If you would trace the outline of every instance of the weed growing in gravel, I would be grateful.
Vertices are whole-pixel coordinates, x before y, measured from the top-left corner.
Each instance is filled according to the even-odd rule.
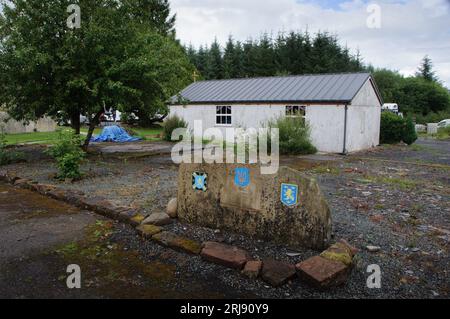
[[[361,183],[364,184],[386,184],[395,186],[404,191],[411,190],[417,187],[418,183],[415,181],[404,178],[380,176],[365,176],[365,178],[356,180],[356,181]]]
[[[55,158],[59,172],[57,177],[62,180],[67,179],[79,179],[82,177],[82,173],[80,171],[80,165],[83,158],[85,154],[81,148],[81,144],[80,137],[71,132],[67,132],[61,131],[60,134],[59,141],[47,151],[48,154],[54,158]]]
[[[414,189],[417,185],[418,184],[414,181],[406,179],[398,178],[384,177],[380,177],[382,178],[377,178],[378,181],[385,184],[389,184],[397,186],[402,190],[409,190]]]
[[[7,149],[6,144],[6,137],[4,133],[4,131],[2,127],[0,127],[0,165],[7,165],[13,163],[20,162],[25,160],[25,155],[24,153],[13,150]]]
[[[427,149],[425,146],[417,144],[414,144],[410,146],[410,148],[411,150],[416,152],[423,151]]]
[[[339,175],[340,171],[338,168],[330,166],[319,166],[313,169],[313,171],[314,173],[319,174],[326,174],[335,175]]]

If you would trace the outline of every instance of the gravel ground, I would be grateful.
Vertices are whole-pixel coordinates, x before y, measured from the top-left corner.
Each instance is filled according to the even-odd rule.
[[[166,262],[175,264],[181,277],[195,273],[200,280],[215,281],[240,295],[279,298],[448,298],[450,293],[450,260],[449,256],[450,224],[450,141],[421,140],[412,147],[400,146],[381,147],[376,150],[343,157],[332,157],[328,160],[311,162],[302,158],[289,158],[288,164],[297,168],[302,167],[306,174],[316,177],[330,205],[333,217],[334,239],[345,239],[361,250],[357,257],[356,264],[346,285],[327,292],[320,292],[302,284],[297,280],[279,289],[270,288],[260,281],[250,281],[233,271],[204,262],[199,258],[165,250],[157,245],[139,238],[130,227],[118,224],[111,239],[141,253],[142,258],[149,261],[156,258],[164,258]],[[82,167],[87,176],[81,181],[71,184],[61,183],[61,187],[81,190],[90,196],[106,196],[115,201],[140,208],[147,213],[162,211],[170,198],[176,195],[177,167],[164,157],[151,157],[135,159],[99,158],[92,157]],[[225,233],[190,225],[176,223],[166,228],[184,236],[203,241],[212,240],[235,244],[248,250],[256,258],[268,257],[297,263],[318,253],[310,250],[298,251],[297,257],[288,257],[289,248],[232,233]],[[10,165],[8,170],[43,183],[55,183],[53,177],[56,172],[53,162],[42,156],[39,161]],[[378,264],[382,271],[382,288],[371,290],[366,287],[367,265]],[[379,253],[369,253],[366,248],[369,244],[382,247]],[[34,150],[27,150],[32,156]]]

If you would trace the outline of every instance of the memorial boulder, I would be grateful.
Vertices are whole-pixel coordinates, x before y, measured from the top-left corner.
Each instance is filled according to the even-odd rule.
[[[293,247],[319,249],[327,248],[331,237],[332,227],[330,209],[316,181],[298,171],[285,167],[281,167],[276,175],[263,175],[259,165],[220,164],[181,164],[179,171],[178,184],[178,216],[182,221],[216,229],[224,229],[261,239],[274,241]]]

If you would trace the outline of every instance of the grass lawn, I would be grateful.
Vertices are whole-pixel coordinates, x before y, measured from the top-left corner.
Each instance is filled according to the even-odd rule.
[[[5,140],[7,145],[28,144],[54,144],[59,138],[59,131],[54,132],[50,132],[46,133],[40,132],[27,133],[15,134],[5,134]],[[132,128],[136,135],[144,139],[145,140],[154,141],[161,140],[156,136],[162,133],[162,127],[156,127],[152,128]],[[102,128],[96,128],[93,135],[97,135],[102,132]],[[87,127],[81,129],[82,134],[86,135],[88,131]],[[69,130],[71,129],[66,127],[62,127],[58,130]]]
[[[5,141],[7,145],[28,144],[53,144],[58,140],[60,135],[58,130],[55,132],[50,132],[46,133],[42,132],[24,133],[16,134],[5,134]]]

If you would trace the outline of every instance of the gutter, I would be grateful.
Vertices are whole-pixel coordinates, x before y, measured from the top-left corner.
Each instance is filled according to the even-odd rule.
[[[345,114],[344,125],[344,129],[343,150],[342,155],[346,155],[348,154],[347,149],[347,135],[348,117],[348,104],[345,104]]]

